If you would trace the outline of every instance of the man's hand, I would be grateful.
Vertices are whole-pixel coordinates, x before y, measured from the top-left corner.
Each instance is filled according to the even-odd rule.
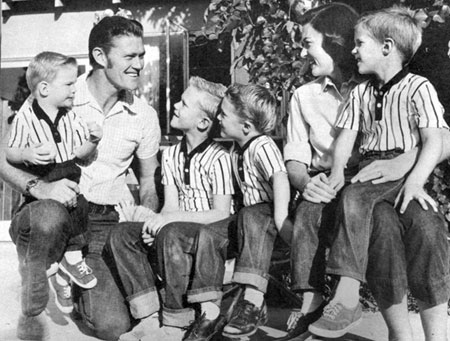
[[[344,170],[342,169],[341,171],[337,171],[333,172],[333,170],[328,178],[328,185],[336,191],[336,193],[341,189],[342,189],[345,184],[345,179]]]
[[[103,135],[103,131],[101,126],[94,122],[87,122],[87,124],[89,132],[89,141],[92,143],[96,144],[102,139]]]
[[[336,192],[329,184],[327,176],[323,173],[319,173],[319,174],[311,178],[304,188],[302,195],[304,199],[314,203],[328,203],[335,198]]]
[[[144,224],[142,231],[142,236],[144,243],[150,245],[153,243],[154,239],[161,228],[166,225],[170,222],[167,218],[163,213],[158,213],[160,214],[155,214],[152,218],[147,220]]]
[[[35,198],[40,200],[47,199],[52,199],[57,201],[67,207],[76,207],[77,203],[77,195],[80,191],[77,183],[67,179],[63,179],[49,183],[41,181],[34,187],[30,188],[30,194]]]
[[[428,206],[427,203],[432,207],[435,212],[439,211],[438,210],[438,206],[436,202],[427,194],[423,188],[423,186],[415,183],[411,183],[406,181],[399,193],[395,201],[396,208],[401,202],[400,211],[401,215],[405,212],[408,205],[410,201],[415,199],[419,202],[421,206],[424,210],[428,210]]]
[[[54,162],[56,155],[56,151],[54,147],[49,143],[40,143],[33,146],[26,148],[22,150],[22,158],[25,164],[40,165],[45,165]]]

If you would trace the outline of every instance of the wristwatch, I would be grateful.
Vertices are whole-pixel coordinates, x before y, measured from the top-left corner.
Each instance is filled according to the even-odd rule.
[[[30,192],[31,189],[35,187],[39,184],[40,180],[39,178],[34,178],[32,179],[31,179],[26,183],[25,192],[24,194],[28,196],[32,196]]]

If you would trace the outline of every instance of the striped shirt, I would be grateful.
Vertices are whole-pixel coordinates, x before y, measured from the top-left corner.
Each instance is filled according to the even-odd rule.
[[[134,200],[126,182],[126,173],[134,157],[141,159],[147,159],[154,156],[158,153],[161,134],[157,113],[146,101],[135,96],[130,91],[121,91],[118,100],[107,114],[103,112],[97,101],[90,93],[87,86],[87,73],[78,78],[74,103],[72,110],[86,122],[95,122],[103,128],[103,136],[97,147],[97,152],[94,158],[86,165],[81,165],[82,171],[80,182],[80,190],[87,200],[96,204],[107,204],[114,205],[123,200]]]
[[[217,143],[211,140],[206,140],[189,153],[187,151],[186,139],[184,137],[181,142],[164,150],[162,157],[162,185],[174,185],[178,188],[179,202],[179,208],[183,211],[203,211],[213,209],[213,195],[230,195],[234,193],[233,187],[230,156],[226,149]]]
[[[247,142],[245,146],[241,149],[235,141],[231,150],[231,157],[233,170],[243,197],[243,206],[249,206],[264,202],[273,202],[273,190],[271,182],[272,176],[278,172],[286,172],[286,170],[280,150],[275,143],[269,136],[264,135],[260,135]]]
[[[405,68],[389,82],[379,90],[374,80],[369,80],[360,84],[351,92],[350,97],[337,123],[337,127],[362,131],[362,139],[360,148],[361,154],[370,151],[384,151],[400,149],[405,152],[417,146],[420,142],[419,128],[448,128],[443,118],[444,110],[432,85],[426,78],[410,73]]]
[[[70,160],[74,158],[74,151],[84,143],[88,139],[89,133],[87,126],[73,111],[61,108],[58,112],[54,123],[39,105],[36,99],[32,100],[27,100],[15,117],[13,122],[9,140],[8,147],[21,148],[28,148],[40,143],[50,143],[57,152],[56,157],[56,163],[60,163]]]

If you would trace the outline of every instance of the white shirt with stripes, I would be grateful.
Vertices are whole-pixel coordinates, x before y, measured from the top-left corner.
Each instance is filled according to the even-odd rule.
[[[185,137],[181,142],[164,150],[162,156],[162,185],[174,185],[178,188],[179,204],[180,211],[203,211],[213,209],[213,195],[229,195],[234,194],[232,177],[230,156],[227,150],[222,146],[212,140],[206,140],[188,154]]]
[[[444,110],[432,85],[426,78],[402,70],[393,79],[380,89],[376,85],[375,80],[369,80],[360,84],[351,92],[350,97],[338,121],[337,127],[362,131],[362,137],[360,150],[363,154],[369,151],[384,151],[400,149],[405,152],[417,146],[420,142],[420,128],[448,128],[443,118]]]
[[[157,113],[145,100],[137,97],[128,91],[122,91],[118,100],[110,111],[106,115],[102,110],[88,90],[85,74],[78,78],[74,103],[72,110],[86,122],[95,122],[103,128],[103,136],[97,147],[97,153],[91,162],[86,165],[81,165],[82,171],[80,182],[80,190],[87,200],[96,204],[105,204],[114,205],[123,200],[134,200],[126,182],[126,173],[134,157],[145,159],[152,157],[159,151],[159,145],[161,134]]]
[[[72,110],[60,109],[53,123],[35,99],[30,98],[24,103],[15,117],[12,126],[8,143],[8,147],[23,148],[28,148],[41,143],[49,143],[54,147],[57,152],[55,162],[60,163],[70,160],[74,158],[74,151],[84,143],[88,139],[89,133],[87,126]]]
[[[286,170],[281,153],[273,139],[265,135],[260,135],[248,141],[241,149],[235,141],[232,147],[231,152],[232,165],[234,174],[243,197],[243,206],[249,206],[265,202],[269,203],[273,202],[273,189],[271,181],[272,176],[278,172],[286,172]]]

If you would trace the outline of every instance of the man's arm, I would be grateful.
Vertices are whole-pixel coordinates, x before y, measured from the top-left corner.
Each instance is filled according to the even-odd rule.
[[[139,175],[139,188],[140,204],[151,209],[157,213],[159,206],[159,201],[156,189],[155,175],[159,165],[156,155],[146,159],[138,159]]]
[[[76,196],[79,191],[78,185],[76,183],[66,179],[64,179],[54,182],[48,183],[41,181],[34,187],[30,190],[30,194],[37,199],[53,199],[69,207],[75,205],[77,200]],[[7,140],[7,136],[5,136],[2,141],[0,147],[0,177],[12,187],[19,192],[24,193],[26,189],[27,182],[32,179],[36,178],[36,176],[26,171],[13,166],[6,160]]]

